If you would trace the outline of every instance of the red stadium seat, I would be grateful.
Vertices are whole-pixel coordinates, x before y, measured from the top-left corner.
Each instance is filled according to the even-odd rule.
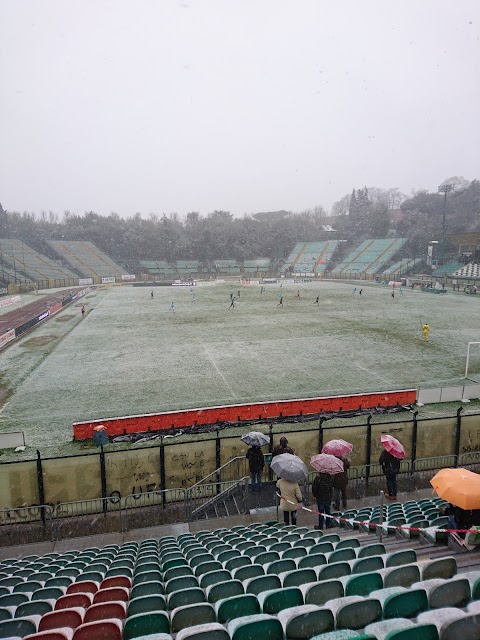
[[[72,594],[67,594],[58,598],[55,604],[54,610],[67,609],[77,607],[81,607],[87,609],[92,604],[93,598],[93,594],[89,593],[70,593]]]
[[[124,620],[126,616],[126,603],[121,601],[111,601],[109,602],[105,602],[94,604],[87,609],[84,620],[85,623],[101,620],[112,619]]]
[[[25,636],[23,640],[72,640],[74,631],[73,629],[63,628],[65,629],[59,629],[51,630],[40,632]]]
[[[79,582],[75,582],[70,584],[67,588],[66,592],[67,594],[76,593],[90,593],[95,594],[100,587],[100,583],[92,581],[83,581]]]
[[[124,587],[131,590],[132,585],[132,581],[130,577],[122,575],[118,576],[114,576],[105,578],[100,585],[100,589],[115,587]]]
[[[64,609],[50,612],[43,615],[38,626],[38,631],[42,631],[66,628],[75,629],[82,624],[85,613],[85,609],[76,607],[78,608]]]
[[[123,626],[120,621],[110,619],[86,623],[77,628],[73,636],[73,640],[122,640],[122,632]]]
[[[58,629],[45,631],[25,636],[23,640],[72,640],[74,631],[75,630],[66,628],[64,629]]]
[[[94,595],[93,604],[104,602],[115,601],[121,601],[128,602],[129,598],[129,590],[124,587],[113,587],[100,590]]]

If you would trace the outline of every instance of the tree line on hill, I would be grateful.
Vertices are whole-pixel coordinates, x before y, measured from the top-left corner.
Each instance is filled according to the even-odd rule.
[[[480,231],[480,181],[454,177],[443,182],[436,192],[418,191],[407,197],[397,189],[359,188],[334,203],[330,217],[321,206],[300,212],[282,211],[264,212],[235,218],[229,211],[217,210],[204,216],[192,211],[182,219],[177,214],[163,215],[150,214],[146,219],[139,214],[124,218],[115,213],[104,216],[91,211],[81,215],[65,212],[62,218],[51,212],[43,212],[38,216],[28,212],[5,211],[0,204],[0,238],[16,238],[44,253],[46,240],[89,240],[118,262],[134,266],[138,260],[163,260],[174,262],[178,259],[193,259],[197,260],[270,258],[274,263],[280,263],[286,258],[297,242],[331,239],[340,239],[359,243],[366,238],[405,237],[409,239],[404,257],[416,257],[425,255],[428,242],[441,237],[446,193],[446,233]]]

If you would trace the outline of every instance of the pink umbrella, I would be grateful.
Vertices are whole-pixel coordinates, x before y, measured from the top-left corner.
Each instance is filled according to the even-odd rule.
[[[310,465],[318,472],[322,473],[326,473],[330,475],[335,475],[344,472],[344,465],[342,461],[338,458],[332,455],[322,453],[312,456],[310,460]]]
[[[335,439],[328,442],[324,445],[322,449],[322,453],[328,454],[336,456],[343,456],[351,453],[353,449],[353,445],[345,440],[339,439]]]
[[[381,434],[381,443],[386,451],[395,457],[402,460],[405,456],[405,450],[403,446],[397,439],[392,436],[388,434]]]

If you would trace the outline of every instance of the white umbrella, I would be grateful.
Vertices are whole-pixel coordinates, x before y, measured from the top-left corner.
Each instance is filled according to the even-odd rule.
[[[306,466],[299,457],[291,454],[285,453],[273,457],[270,466],[277,476],[286,480],[293,482],[302,482],[307,478],[308,470]]]
[[[248,433],[241,436],[240,439],[248,445],[251,446],[256,446],[260,447],[269,444],[270,440],[268,436],[260,432],[253,431]]]

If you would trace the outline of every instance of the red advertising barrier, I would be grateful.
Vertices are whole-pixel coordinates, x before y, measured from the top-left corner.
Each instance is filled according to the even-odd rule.
[[[275,418],[331,412],[397,406],[411,404],[416,401],[416,389],[325,397],[221,406],[121,417],[73,423],[74,440],[84,440],[93,437],[93,429],[100,424],[104,425],[109,436],[123,435],[129,433],[156,431],[174,428],[183,428],[199,425],[214,424],[221,421],[230,422]]]
[[[0,335],[0,349],[4,346],[9,342],[15,339],[15,331],[16,330],[12,329]]]

